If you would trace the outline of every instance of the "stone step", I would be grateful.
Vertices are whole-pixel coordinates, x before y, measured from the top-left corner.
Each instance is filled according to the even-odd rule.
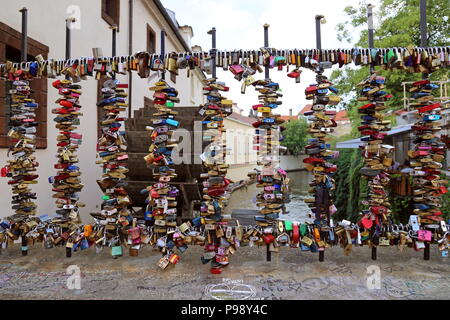
[[[127,130],[125,136],[128,146],[128,153],[147,153],[148,149],[151,144],[151,139],[149,136],[147,131],[137,131]],[[190,151],[190,153],[194,153],[197,147],[198,149],[197,155],[199,156],[204,148],[207,144],[200,140],[202,136],[203,132],[194,132],[190,131],[188,136],[186,136],[190,138],[190,144],[187,143],[183,143],[185,136],[186,132],[180,132],[173,136],[173,138],[178,138],[180,149],[183,148],[183,152],[185,150]],[[194,138],[198,139],[197,143],[199,144],[199,148],[194,143]],[[182,134],[184,136],[179,136]]]
[[[128,153],[143,153],[147,152],[150,145],[150,138],[147,131],[131,131],[127,130],[126,133],[126,139],[128,147]]]

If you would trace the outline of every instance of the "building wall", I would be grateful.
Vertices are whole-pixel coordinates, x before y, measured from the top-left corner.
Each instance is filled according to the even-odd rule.
[[[67,10],[71,5],[80,6],[80,29],[72,30],[72,57],[92,56],[92,48],[97,47],[102,48],[105,56],[111,54],[111,31],[108,24],[101,18],[101,1],[71,0],[33,0],[16,0],[14,1],[2,1],[2,8],[0,12],[0,21],[19,31],[21,30],[21,15],[19,11],[24,6],[28,8],[28,36],[50,47],[49,57],[59,59],[65,57],[65,18],[69,16]],[[83,88],[80,100],[83,114],[78,132],[83,134],[83,142],[78,152],[79,163],[82,173],[81,179],[84,186],[79,200],[87,205],[79,210],[83,221],[88,221],[89,212],[96,210],[101,202],[101,193],[96,181],[102,174],[99,166],[95,164],[96,158],[97,128],[97,82],[93,77],[80,83]],[[40,164],[37,171],[39,175],[38,184],[32,186],[33,191],[37,192],[38,215],[54,214],[56,208],[52,196],[51,185],[46,181],[49,176],[55,175],[56,171],[53,166],[56,161],[56,137],[59,132],[55,129],[51,109],[55,106],[54,102],[58,97],[57,90],[50,85],[55,79],[48,79],[48,113],[47,117],[48,129],[48,148],[36,151],[37,160]],[[167,32],[166,51],[185,51],[152,1],[140,0],[134,2],[133,53],[146,49],[147,38],[146,33],[146,23],[150,24],[157,36],[156,51],[160,48],[160,31],[162,26]],[[199,105],[203,100],[198,72],[196,77],[186,78],[186,70],[182,70],[174,86],[180,91],[181,105]],[[117,55],[128,55],[128,1],[122,0],[120,10],[120,29],[117,35]],[[148,88],[151,84],[145,79],[140,79],[135,72],[133,78],[132,109],[136,110],[144,105],[144,96],[152,97]],[[1,218],[15,213],[10,208],[11,190],[6,178],[1,178],[0,183],[0,206],[4,209],[0,213]],[[0,150],[0,166],[5,165],[7,160],[7,148]],[[128,75],[118,75],[118,80],[128,84]],[[192,83],[196,88],[191,90]]]
[[[224,119],[224,125],[226,129],[226,139],[227,147],[231,149],[227,153],[226,160],[227,164],[233,165],[242,164],[252,163],[256,163],[257,159],[257,151],[253,149],[253,138],[255,134],[255,129],[251,125],[242,123],[231,119]]]
[[[224,125],[226,129],[226,139],[227,147],[231,149],[227,152],[226,163],[230,165],[230,167],[227,173],[227,177],[234,181],[238,181],[247,179],[247,173],[251,170],[256,167],[257,157],[257,151],[253,149],[253,138],[255,134],[254,128],[248,124],[228,118],[224,119]]]

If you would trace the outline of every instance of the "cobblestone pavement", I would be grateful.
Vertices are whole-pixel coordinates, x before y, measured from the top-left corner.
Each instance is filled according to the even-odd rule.
[[[431,261],[423,261],[423,253],[411,249],[401,252],[394,248],[379,248],[378,261],[370,260],[370,251],[367,247],[355,248],[350,256],[344,256],[341,248],[332,248],[326,252],[324,262],[318,262],[318,253],[301,252],[297,249],[280,248],[280,253],[272,255],[272,262],[265,262],[265,248],[240,248],[238,252],[230,258],[231,262],[221,275],[212,275],[209,271],[209,265],[202,265],[199,258],[203,249],[191,246],[176,266],[171,266],[166,270],[159,269],[156,264],[161,255],[148,247],[143,249],[138,257],[129,257],[126,251],[124,256],[114,260],[106,249],[98,255],[91,249],[74,253],[72,258],[66,258],[64,248],[46,250],[40,247],[32,247],[28,256],[22,257],[18,246],[2,250],[0,257],[0,299],[194,299],[203,300],[221,296],[215,292],[224,286],[240,293],[240,298],[262,299],[449,299],[450,287],[450,268],[448,260],[442,260],[438,254],[437,248],[433,247]],[[66,268],[71,265],[77,265],[81,271],[81,290],[68,290]],[[381,288],[369,290],[367,286],[367,267],[372,265],[379,266],[381,273]],[[239,282],[238,288],[224,283],[224,278]]]

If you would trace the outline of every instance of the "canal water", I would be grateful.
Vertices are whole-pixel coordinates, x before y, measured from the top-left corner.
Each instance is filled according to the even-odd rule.
[[[290,178],[291,198],[291,202],[286,205],[287,209],[289,213],[284,215],[280,215],[280,220],[287,220],[303,222],[308,221],[314,221],[309,216],[311,211],[303,199],[310,198],[308,193],[309,185],[312,179],[312,175],[307,171],[296,171],[294,172],[289,172],[288,177]],[[255,196],[262,190],[256,187],[256,183],[252,185],[234,192],[231,197],[225,211],[227,213],[231,213],[235,210],[242,209],[257,209],[255,202]]]

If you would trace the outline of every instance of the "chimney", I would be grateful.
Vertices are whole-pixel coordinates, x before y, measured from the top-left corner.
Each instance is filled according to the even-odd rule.
[[[192,52],[202,52],[202,47],[198,45],[195,45],[191,47]]]
[[[293,109],[289,109],[289,121],[293,120],[292,117],[293,117],[292,112],[293,114]]]
[[[179,29],[180,33],[188,45],[189,46],[191,46],[191,40],[193,36],[194,35],[193,30],[191,26],[186,25],[184,26],[180,26]]]

